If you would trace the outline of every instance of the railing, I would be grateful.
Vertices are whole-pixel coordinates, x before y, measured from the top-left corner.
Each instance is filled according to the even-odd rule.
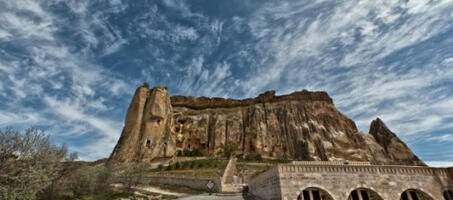
[[[370,162],[356,161],[292,161],[291,164],[298,165],[344,165],[363,166],[368,166],[372,164]]]
[[[283,173],[286,172],[311,172],[334,173],[371,173],[378,174],[376,173],[395,174],[414,174],[435,175],[439,175],[446,176],[450,169],[446,168],[438,168],[410,166],[391,166],[381,165],[383,166],[375,165],[363,166],[357,165],[306,165],[284,164],[280,164],[278,167],[279,172]]]

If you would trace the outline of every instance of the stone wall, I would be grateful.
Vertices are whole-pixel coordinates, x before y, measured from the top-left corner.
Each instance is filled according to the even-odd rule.
[[[160,176],[157,176],[153,177],[147,177],[143,179],[143,183],[146,184],[154,185],[165,184],[176,185],[185,186],[193,189],[200,190],[208,192],[219,192],[221,191],[221,187],[220,180],[218,179],[212,178],[208,178],[186,177],[182,177]],[[215,184],[213,189],[211,191],[207,186],[207,185],[209,181],[211,181]]]
[[[263,173],[258,175],[252,179],[249,183],[249,192],[253,195],[258,197],[262,199],[276,200],[280,200],[281,198],[281,188],[279,176],[279,172],[277,167],[275,167]]]
[[[264,199],[280,199],[289,200],[296,199],[302,190],[309,188],[317,188],[326,191],[335,200],[347,200],[351,191],[360,188],[372,190],[385,200],[400,200],[400,195],[405,191],[409,189],[414,189],[422,192],[433,198],[433,200],[441,200],[443,191],[453,188],[452,179],[448,172],[452,169],[440,168],[420,167],[398,166],[379,166],[373,165],[369,166],[327,165],[298,165],[288,164],[284,165],[279,165],[271,170],[254,178],[249,185],[251,193]],[[277,187],[281,195],[279,197],[271,196],[267,193],[271,187]]]
[[[292,161],[291,163],[295,165],[359,165],[357,166],[366,165],[371,165],[371,163],[370,162],[354,161]]]

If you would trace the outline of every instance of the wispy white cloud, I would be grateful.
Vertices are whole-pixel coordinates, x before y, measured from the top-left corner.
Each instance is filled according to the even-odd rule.
[[[453,71],[451,67],[438,66],[439,62],[448,63],[448,58],[443,61],[437,59],[427,66],[409,66],[403,61],[390,64],[382,64],[383,59],[405,49],[421,43],[451,28],[452,19],[449,12],[453,6],[453,2],[443,1],[430,2],[424,1],[364,1],[336,2],[317,1],[309,3],[305,2],[295,3],[271,3],[256,12],[249,21],[252,32],[259,41],[255,48],[260,49],[271,59],[263,58],[263,65],[254,70],[255,75],[241,83],[248,96],[253,96],[266,89],[285,87],[285,92],[305,88],[317,90],[326,90],[333,96],[336,103],[344,112],[355,119],[362,130],[366,131],[372,119],[379,116],[385,120],[395,132],[403,135],[420,134],[449,127],[445,120],[452,115],[447,110],[435,108],[448,106],[451,96],[437,96],[441,91],[434,93],[431,88],[447,80],[451,80],[450,76]],[[304,15],[311,10],[322,9],[327,3],[331,9],[327,12],[318,12],[313,16]]]
[[[127,104],[135,86],[146,80],[155,85],[165,85],[182,94],[233,97],[250,97],[269,89],[274,89],[281,94],[303,89],[328,91],[341,111],[355,120],[362,131],[367,131],[370,121],[379,115],[392,130],[411,143],[423,141],[442,143],[450,142],[450,137],[444,130],[453,128],[451,122],[452,93],[450,87],[453,74],[453,54],[447,46],[453,43],[453,38],[444,35],[453,29],[452,1],[402,1],[398,0],[382,1],[330,1],[322,0],[298,2],[281,1],[277,2],[265,1],[248,8],[247,2],[243,7],[251,12],[243,12],[239,9],[227,10],[223,13],[204,12],[202,6],[192,6],[191,2],[167,1],[137,5],[123,1],[41,1],[10,0],[0,2],[0,96],[5,102],[0,104],[0,119],[5,124],[17,121],[39,125],[52,125],[56,135],[75,137],[86,134],[94,134],[105,139],[94,140],[92,145],[76,145],[81,152],[95,151],[97,155],[105,155],[111,150],[95,150],[94,146],[110,147],[115,143]],[[124,13],[130,9],[134,13]]]
[[[51,112],[61,116],[68,120],[77,121],[81,121],[86,123],[99,130],[103,135],[108,136],[112,138],[116,138],[120,131],[120,127],[118,125],[114,125],[114,123],[104,119],[84,113],[85,108],[81,106],[78,102],[70,101],[69,100],[59,101],[49,96],[45,96],[44,101],[49,107]]]
[[[99,47],[98,36],[95,36],[96,26],[107,29],[98,18],[91,24],[82,23],[76,24],[84,37],[81,50],[77,51],[58,35],[63,23],[68,23],[48,10],[48,4],[21,0],[2,2],[0,10],[0,42],[13,44],[18,50],[0,49],[0,68],[1,86],[8,85],[0,90],[5,101],[1,104],[0,121],[1,126],[13,126],[23,128],[29,126],[50,127],[48,132],[55,137],[77,137],[88,133],[98,135],[99,141],[95,140],[81,146],[70,146],[70,149],[85,148],[81,155],[94,159],[107,156],[117,139],[121,130],[122,121],[104,113],[111,109],[107,105],[107,99],[113,96],[121,97],[130,87],[128,83],[118,78],[120,76],[109,71],[94,61],[94,55],[87,53],[90,48]],[[110,45],[100,46],[101,55],[110,54],[118,50],[125,42],[117,32],[106,31],[105,41]],[[67,2],[68,7],[83,19],[101,17],[98,15],[90,16],[87,0],[76,3]],[[86,148],[91,145],[98,146],[99,150],[93,151],[88,157]]]
[[[453,142],[453,134],[442,134],[444,135],[430,137],[428,140],[440,142]]]
[[[94,158],[105,157],[109,155],[108,149],[112,149],[121,130],[123,124],[112,121],[89,114],[85,112],[86,108],[77,102],[71,101],[67,99],[61,101],[49,96],[44,96],[44,102],[48,105],[50,113],[57,115],[68,121],[67,123],[70,124],[78,122],[81,122],[88,125],[97,130],[102,136],[102,137],[97,140],[84,145],[79,148],[87,150],[86,148],[91,149],[90,153],[89,158]]]
[[[453,161],[426,161],[425,163],[429,166],[434,167],[453,167]]]

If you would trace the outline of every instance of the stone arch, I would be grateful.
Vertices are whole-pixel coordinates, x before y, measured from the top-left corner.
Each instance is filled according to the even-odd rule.
[[[359,187],[354,189],[349,192],[347,200],[383,200],[383,198],[373,189],[372,189],[365,187]]]
[[[443,194],[444,200],[453,200],[453,190],[448,189],[444,191]]]
[[[298,195],[296,199],[299,200],[335,200],[331,194],[325,189],[321,187],[316,187],[316,186],[314,187],[308,187],[303,189]]]
[[[412,189],[408,189],[402,192],[400,196],[400,200],[434,200],[433,196],[430,194],[420,189],[414,189],[410,188]]]

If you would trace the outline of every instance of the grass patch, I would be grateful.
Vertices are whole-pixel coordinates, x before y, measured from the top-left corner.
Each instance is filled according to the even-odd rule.
[[[124,192],[114,192],[112,191],[111,193],[94,195],[85,196],[80,198],[77,198],[68,196],[64,197],[60,197],[54,200],[116,200],[121,199],[140,200],[151,200],[172,199],[176,199],[179,197],[169,195],[157,194],[148,192],[146,195],[136,194],[132,194]]]
[[[161,176],[166,174],[173,175],[198,176],[196,177],[215,177],[222,176],[223,173],[228,161],[224,160],[194,160],[192,161],[178,162],[171,164],[166,167],[160,166],[156,169],[152,169],[147,175],[157,175]]]
[[[243,162],[260,163],[279,164],[289,163],[293,160],[285,159],[274,159],[262,158],[262,157],[258,155],[256,156],[250,156],[242,157],[238,157],[238,162]]]
[[[171,175],[182,176],[204,177],[215,177],[222,176],[223,172],[224,171],[217,168],[203,168],[201,169],[177,169],[173,170],[157,171],[153,171],[149,173],[148,174],[148,175],[159,176]]]
[[[259,165],[250,165],[243,163],[239,163],[236,165],[236,169],[239,170],[248,170],[261,171],[265,171],[269,170],[272,166]]]
[[[111,192],[113,193],[106,194],[92,195],[86,196],[79,198],[77,198],[69,196],[63,196],[56,199],[57,200],[114,200],[120,198],[126,198],[132,195],[122,192]]]

